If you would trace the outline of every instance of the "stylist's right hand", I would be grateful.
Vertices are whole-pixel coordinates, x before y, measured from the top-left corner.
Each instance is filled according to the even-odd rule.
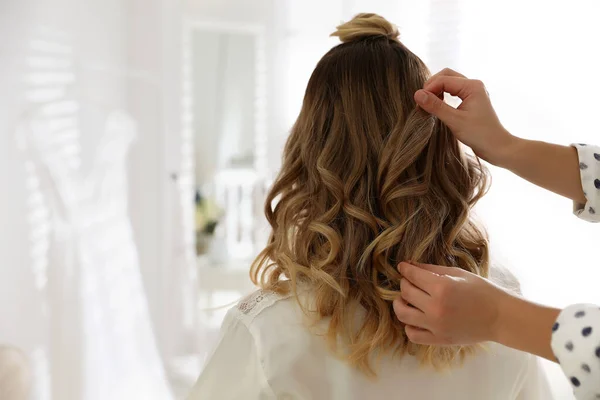
[[[485,87],[481,81],[469,79],[457,72],[450,69],[444,69],[426,82],[423,89],[416,92],[414,96],[416,102],[424,110],[437,117],[449,127],[457,139],[473,149],[474,153],[494,165],[502,155],[509,151],[514,138],[501,124],[491,103]],[[445,93],[461,98],[462,103],[455,109],[440,99]]]
[[[401,274],[401,296],[393,302],[394,311],[398,319],[406,325],[405,331],[411,342],[420,344],[443,345],[465,345],[485,341],[497,341],[501,309],[503,301],[512,296],[486,279],[461,269],[424,264],[413,265],[403,262],[398,267]]]

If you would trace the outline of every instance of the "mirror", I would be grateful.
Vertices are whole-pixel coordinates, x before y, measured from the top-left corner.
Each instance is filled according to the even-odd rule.
[[[233,259],[247,260],[256,254],[257,243],[264,245],[264,238],[259,238],[259,221],[264,220],[262,212],[265,189],[265,182],[261,167],[265,163],[264,116],[265,75],[262,32],[258,29],[241,29],[237,27],[222,27],[195,25],[189,32],[189,89],[191,93],[190,124],[195,143],[196,226],[197,254],[209,257],[212,264],[227,263]]]
[[[242,32],[219,32],[204,30],[196,30],[193,34],[193,64],[194,128],[196,139],[196,183],[205,185],[212,179],[217,171],[233,167],[250,168],[254,167],[255,137],[256,59],[256,35]]]

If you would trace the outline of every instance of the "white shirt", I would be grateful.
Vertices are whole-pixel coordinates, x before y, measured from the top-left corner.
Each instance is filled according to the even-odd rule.
[[[552,342],[552,349],[565,374],[571,383],[577,400],[600,400],[600,306],[586,304],[576,304],[566,308],[562,311],[553,327]],[[600,147],[582,144],[573,144],[578,152],[582,187],[587,200],[586,204],[574,203],[574,212],[578,217],[591,222],[600,222]]]
[[[423,400],[438,399],[483,400],[547,400],[552,398],[546,381],[536,357],[492,343],[486,344],[485,349],[465,358],[464,365],[442,372],[435,372],[431,367],[420,367],[416,359],[408,355],[398,358],[384,358],[376,380],[372,380],[356,369],[335,357],[330,351],[323,337],[309,330],[304,322],[303,314],[295,298],[291,296],[283,297],[270,292],[257,291],[229,311],[222,326],[221,337],[213,354],[187,400],[216,399],[221,400],[242,399],[348,400],[393,399]]]

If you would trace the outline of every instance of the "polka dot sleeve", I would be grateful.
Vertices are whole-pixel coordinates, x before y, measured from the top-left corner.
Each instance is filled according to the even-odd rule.
[[[582,186],[585,195],[587,200],[587,204],[574,203],[574,214],[580,218],[592,222],[600,222],[600,147],[583,144],[572,144],[577,149],[579,160],[579,164]]]
[[[552,349],[565,374],[570,381],[577,399],[584,400],[600,399],[600,306],[576,304],[568,307],[562,311],[553,327],[552,340]]]

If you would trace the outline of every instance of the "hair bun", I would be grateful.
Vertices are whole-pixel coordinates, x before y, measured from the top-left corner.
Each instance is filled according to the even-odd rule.
[[[399,33],[397,27],[379,15],[372,13],[360,13],[349,21],[336,27],[336,31],[329,36],[338,36],[342,43],[346,43],[361,40],[367,38],[385,37],[389,39],[398,41]]]

